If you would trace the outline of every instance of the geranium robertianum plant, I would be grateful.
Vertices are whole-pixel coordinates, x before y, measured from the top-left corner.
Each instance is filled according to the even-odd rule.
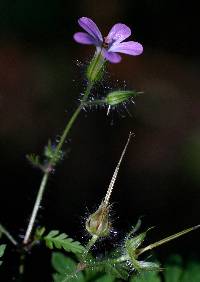
[[[74,34],[74,40],[79,43],[87,45],[94,45],[96,48],[93,58],[86,68],[85,76],[87,81],[86,86],[78,107],[67,122],[60,139],[56,146],[51,140],[45,147],[43,157],[33,154],[27,156],[28,160],[35,166],[42,170],[43,175],[36,199],[25,234],[22,242],[19,242],[0,224],[0,235],[5,235],[21,254],[21,263],[19,269],[20,273],[23,274],[24,268],[24,260],[27,252],[39,242],[45,242],[46,246],[52,249],[62,249],[66,251],[75,254],[77,261],[75,266],[70,259],[67,259],[66,266],[53,252],[53,264],[59,267],[61,262],[64,271],[54,275],[54,281],[93,281],[96,274],[106,273],[114,279],[116,278],[127,279],[132,271],[139,272],[156,270],[160,270],[159,263],[144,260],[139,258],[142,254],[158,246],[183,235],[198,228],[199,225],[184,230],[145,247],[141,247],[148,231],[138,233],[141,223],[141,219],[125,237],[120,247],[115,248],[111,254],[104,257],[92,254],[93,248],[96,242],[102,238],[109,237],[112,230],[112,220],[110,214],[110,198],[122,160],[127,149],[132,134],[130,133],[128,139],[115,170],[106,194],[96,211],[89,215],[85,223],[85,228],[90,238],[88,242],[82,244],[68,237],[68,235],[57,230],[46,232],[45,227],[36,227],[35,223],[38,212],[47,184],[49,178],[52,172],[63,157],[63,146],[74,123],[83,109],[88,106],[95,105],[104,105],[109,109],[126,103],[136,97],[140,93],[133,90],[127,89],[128,90],[115,89],[100,99],[91,98],[92,91],[94,86],[101,81],[105,71],[106,63],[118,63],[122,60],[120,53],[135,56],[142,54],[143,50],[143,46],[139,43],[134,41],[124,41],[131,36],[131,29],[124,24],[118,23],[113,26],[106,37],[103,37],[97,25],[90,19],[84,16],[78,20],[79,25],[83,28],[85,32],[78,32]],[[3,256],[5,249],[5,243],[0,246],[0,257]]]

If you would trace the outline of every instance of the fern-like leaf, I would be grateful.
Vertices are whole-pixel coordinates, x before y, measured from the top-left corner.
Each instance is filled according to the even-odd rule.
[[[85,249],[78,241],[74,241],[71,237],[70,239],[67,234],[63,233],[61,233],[57,230],[51,230],[44,238],[45,241],[48,248],[49,247],[51,249],[55,248],[59,249],[63,248],[66,251],[71,252],[75,254],[79,253],[83,253],[85,250]]]

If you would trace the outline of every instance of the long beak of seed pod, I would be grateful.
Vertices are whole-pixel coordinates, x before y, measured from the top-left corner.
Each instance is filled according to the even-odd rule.
[[[177,233],[163,239],[147,246],[148,247],[145,247],[137,251],[137,255],[139,255],[147,251],[157,247],[168,242],[177,238],[181,236],[197,229],[200,227],[200,225],[199,225],[189,228]]]

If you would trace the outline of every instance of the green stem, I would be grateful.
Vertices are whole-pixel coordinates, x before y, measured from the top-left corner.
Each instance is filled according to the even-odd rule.
[[[17,244],[18,246],[18,243],[13,237],[7,230],[5,227],[0,224],[0,232],[4,234],[10,241],[12,244],[16,246]]]
[[[48,180],[49,174],[49,172],[45,172],[42,179],[38,192],[36,199],[31,216],[29,222],[25,235],[23,242],[23,244],[27,244],[29,240],[33,227],[35,222],[38,211],[42,200],[45,188]]]
[[[86,257],[84,256],[88,256],[87,255],[90,250],[94,245],[98,239],[99,237],[97,235],[93,235],[92,237],[88,242],[87,246],[86,247],[86,251],[85,251],[83,256]]]
[[[85,261],[90,250],[94,245],[98,239],[99,237],[97,235],[93,235],[91,239],[89,240],[87,244],[84,252],[83,253],[81,261],[78,265],[77,270],[77,271],[81,271],[88,266],[87,265],[86,263],[85,265]],[[80,267],[81,265],[81,269]]]
[[[88,97],[93,86],[93,83],[88,83],[87,87],[82,100],[79,106],[74,113],[67,124],[65,128],[58,144],[55,150],[54,156],[56,157],[59,152],[61,149],[71,128],[73,125],[81,110]],[[52,160],[50,164],[54,162],[55,159],[53,157]]]
[[[48,166],[51,167],[53,164],[55,167],[55,160],[60,150],[61,150],[70,130],[72,127],[80,112],[90,93],[93,86],[93,82],[89,82],[88,84],[82,100],[80,104],[71,117],[64,130],[61,137],[59,142],[56,147],[54,154],[54,158],[51,159]],[[33,209],[25,235],[23,242],[26,245],[29,241],[34,225],[38,212],[43,196],[51,170],[46,170],[48,171],[45,171],[42,179]]]

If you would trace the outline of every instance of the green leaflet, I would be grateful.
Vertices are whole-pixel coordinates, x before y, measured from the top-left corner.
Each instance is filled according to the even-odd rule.
[[[180,266],[172,265],[171,266],[167,266],[164,272],[165,282],[178,282],[182,281],[181,278],[183,270],[182,269]]]
[[[116,279],[112,276],[108,274],[106,274],[100,277],[101,278],[96,279],[96,282],[114,282],[115,280]]]
[[[161,280],[160,272],[143,272],[140,274],[134,274],[130,280],[130,282],[162,282],[160,281],[167,282],[199,282],[200,280],[200,263],[196,261],[192,261],[187,264],[186,266],[182,264],[181,258],[178,256],[172,256],[170,260],[171,262],[165,265],[163,273],[164,278],[165,279]]]
[[[181,280],[182,275],[183,271],[182,266],[182,260],[180,256],[178,255],[174,255],[170,257],[167,264],[165,265],[164,270],[164,274],[165,282],[180,282]]]
[[[5,251],[6,246],[7,245],[3,244],[1,245],[0,246],[0,259],[2,257]],[[0,261],[0,265],[4,262]]]
[[[57,252],[53,252],[51,261],[52,265],[56,272],[56,273],[53,274],[53,281],[56,282],[63,282],[67,281],[74,282],[85,282],[85,280],[83,274],[84,273],[78,272],[80,273],[76,273],[76,269],[77,263],[72,259],[68,257],[67,257],[61,253]]]
[[[100,260],[96,259],[97,260],[93,259],[88,262],[88,263],[86,262],[88,266],[85,273],[90,272],[91,269],[93,273],[93,277],[95,274],[96,273],[103,273],[119,279],[127,280],[129,276],[129,268],[126,263],[127,262],[115,263],[114,263],[112,259],[109,258],[107,259]]]
[[[189,262],[187,266],[185,271],[183,273],[182,277],[181,282],[195,282],[200,281],[200,263],[195,261],[190,261],[192,262]]]
[[[60,235],[58,230],[51,230],[44,238],[45,241],[48,248],[49,247],[51,249],[55,248],[59,249],[63,248],[66,251],[74,253],[83,253],[85,249],[78,241],[74,241],[73,239],[68,237],[68,235],[64,233],[60,233]]]
[[[200,281],[200,263],[196,261],[189,261],[189,263],[185,265],[183,264],[181,259],[180,256],[179,256],[175,255],[177,256],[172,256],[170,259],[170,263],[169,263],[165,266],[164,277],[165,278],[164,282],[196,282]]]
[[[42,165],[41,160],[40,162],[40,157],[38,155],[34,154],[27,154],[26,157],[29,162],[35,167],[36,167],[40,168]]]
[[[145,272],[143,273],[134,275],[130,280],[130,282],[161,282],[161,280],[159,276],[158,272]]]
[[[122,280],[127,280],[129,276],[128,268],[127,267],[125,263],[119,264],[113,264],[108,261],[107,262],[105,265],[105,272],[110,275],[115,276],[113,277],[124,279]]]

